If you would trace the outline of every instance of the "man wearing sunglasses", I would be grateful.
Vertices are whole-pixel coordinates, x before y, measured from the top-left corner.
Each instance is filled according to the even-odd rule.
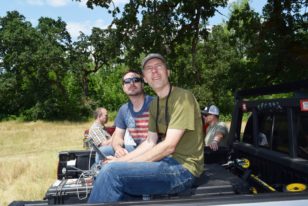
[[[159,54],[154,53],[147,56],[142,63],[143,73],[145,82],[147,82],[157,95],[152,102],[150,106],[150,111],[149,130],[147,138],[142,144],[133,151],[120,158],[114,159],[105,164],[97,177],[88,202],[91,203],[114,202],[128,199],[133,196],[141,196],[173,194],[181,192],[191,188],[196,178],[200,176],[203,171],[204,157],[204,142],[202,132],[202,122],[198,103],[192,93],[186,90],[171,85],[168,78],[170,73],[167,67],[165,59]]]
[[[144,94],[144,84],[142,74],[140,71],[130,70],[123,74],[122,81],[122,86],[124,93],[128,95],[129,101],[121,106],[116,117],[115,122],[116,129],[113,135],[112,146],[104,146],[100,148],[100,149],[105,156],[110,156],[121,157],[132,151],[139,145],[147,138],[148,128],[149,113],[148,111],[151,100],[152,101],[153,97]]]

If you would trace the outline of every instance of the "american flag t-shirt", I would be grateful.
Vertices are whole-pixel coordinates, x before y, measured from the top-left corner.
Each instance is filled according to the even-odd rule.
[[[129,125],[128,127],[128,130],[132,138],[133,138],[137,145],[138,145],[144,141],[147,137],[148,131],[149,113],[150,112],[146,111],[139,115],[134,118],[133,118],[135,123],[134,126],[135,127],[129,127],[133,125]]]

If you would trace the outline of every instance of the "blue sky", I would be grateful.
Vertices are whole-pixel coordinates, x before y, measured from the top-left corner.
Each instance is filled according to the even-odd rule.
[[[90,34],[92,27],[106,28],[106,27],[111,21],[111,15],[104,9],[97,7],[92,10],[86,7],[85,0],[78,2],[70,0],[0,0],[0,16],[2,17],[6,15],[7,11],[17,10],[21,14],[25,16],[26,20],[31,22],[33,26],[37,26],[37,22],[40,17],[49,17],[55,19],[60,18],[67,23],[67,29],[70,33],[74,40],[76,39],[80,30],[86,34]],[[250,0],[251,5],[254,10],[260,13],[267,0]],[[220,23],[227,18],[217,13],[209,22],[210,26]],[[221,8],[218,10],[226,16],[230,15],[229,14],[229,7],[225,8]],[[123,5],[130,0],[114,0],[115,4],[119,6]],[[235,0],[229,0],[229,4],[237,1]]]

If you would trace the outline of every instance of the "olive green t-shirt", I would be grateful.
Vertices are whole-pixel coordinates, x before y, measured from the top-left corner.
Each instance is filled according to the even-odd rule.
[[[168,128],[173,129],[184,129],[185,131],[182,137],[178,143],[176,147],[175,151],[171,156],[179,162],[195,176],[198,177],[202,173],[204,164],[204,141],[202,131],[202,123],[200,110],[199,105],[195,98],[191,92],[177,87],[173,87],[168,100],[168,108],[166,111],[166,103],[167,97],[159,99],[159,112],[157,122],[158,123],[156,128],[157,108],[157,102],[158,98],[155,97],[150,106],[149,131],[161,133],[165,134],[167,130],[167,124],[166,120],[169,121]],[[167,120],[165,115],[167,110]]]

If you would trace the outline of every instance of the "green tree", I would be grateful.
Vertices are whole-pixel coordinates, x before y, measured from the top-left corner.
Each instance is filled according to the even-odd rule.
[[[189,53],[191,58],[190,62],[191,66],[190,73],[194,75],[195,82],[200,83],[199,75],[200,71],[196,62],[198,48],[197,47],[199,42],[206,39],[208,32],[206,27],[206,23],[209,18],[213,16],[218,6],[226,6],[227,0],[195,0],[191,1],[177,0],[160,1],[156,0],[130,0],[124,7],[124,11],[120,15],[120,9],[112,4],[112,0],[87,0],[87,5],[90,9],[94,6],[100,6],[107,9],[114,17],[112,24],[116,26],[117,33],[121,38],[126,57],[125,60],[128,65],[132,67],[140,67],[140,53],[159,52],[166,56],[170,63],[172,69],[172,62],[176,61],[177,57],[175,54],[175,50],[178,45],[185,44],[191,45]]]
[[[300,79],[308,76],[308,18],[307,13],[308,1],[288,0],[283,1],[275,0],[269,0],[263,11],[264,21],[262,24],[262,29],[260,33],[261,44],[260,49],[260,55],[258,61],[258,70],[267,74],[264,78],[264,84],[268,84],[292,81]]]
[[[230,113],[232,109],[233,97],[234,88],[230,87],[230,83],[234,77],[230,71],[232,65],[237,64],[240,60],[240,58],[236,51],[236,49],[229,41],[231,35],[226,25],[213,26],[210,32],[207,41],[199,43],[196,59],[196,63],[200,69],[199,78],[202,83],[196,85],[194,76],[189,72],[191,65],[188,61],[190,48],[189,45],[183,44],[178,46],[175,53],[177,60],[174,64],[172,73],[171,74],[171,81],[176,85],[180,85],[185,88],[192,90],[196,97],[201,107],[210,104],[214,104],[218,105],[223,113]]]
[[[3,80],[0,90],[4,92],[0,97],[0,101],[5,103],[6,106],[1,107],[3,114],[12,115],[22,114],[27,119],[53,119],[66,118],[72,111],[67,98],[65,87],[63,83],[67,71],[69,67],[68,62],[68,49],[71,42],[70,37],[66,29],[66,24],[61,19],[55,20],[48,18],[40,18],[38,26],[35,28],[21,15],[18,12],[8,12],[6,16],[0,19],[1,28],[0,33],[1,44],[0,48],[1,60],[1,80]]]
[[[32,73],[34,76],[31,82],[32,84],[28,91],[34,95],[32,100],[34,105],[28,110],[26,110],[25,115],[32,114],[33,118],[54,119],[65,118],[73,113],[70,103],[64,84],[64,79],[69,68],[69,50],[71,43],[71,38],[66,29],[66,23],[60,19],[55,20],[50,18],[41,17],[37,26],[36,29],[39,35],[38,42],[39,46],[34,54],[32,54],[32,59],[34,62],[35,67]]]
[[[103,69],[108,70],[108,68],[113,66],[119,58],[121,54],[120,46],[120,42],[117,37],[113,29],[108,29],[104,30],[99,28],[93,28],[90,36],[88,36],[83,33],[82,32],[78,38],[78,41],[74,42],[74,48],[72,52],[73,64],[73,70],[78,77],[79,77],[81,81],[84,94],[85,97],[89,97],[89,76],[97,72],[98,70]]]
[[[198,63],[201,69],[200,77],[203,83],[192,88],[197,97],[199,101],[200,105],[204,106],[208,104],[217,104],[223,113],[230,113],[232,109],[233,97],[234,88],[230,87],[230,82],[235,78],[230,72],[232,65],[237,63],[240,59],[234,47],[231,45],[229,40],[231,35],[228,30],[226,25],[219,25],[212,28],[207,41],[200,45],[199,53],[198,58]]]
[[[126,66],[120,65],[118,66],[113,68],[105,69],[101,69],[97,72],[95,74],[91,74],[90,77],[91,82],[90,87],[93,92],[92,98],[97,102],[97,106],[103,106],[112,111],[118,111],[118,110],[122,104],[128,100],[127,95],[123,92],[122,85],[122,75],[125,70],[126,70]]]
[[[232,71],[238,78],[232,83],[232,87],[240,88],[262,86],[297,80],[302,78],[308,75],[308,70],[306,69],[308,65],[308,47],[307,40],[308,36],[307,25],[307,14],[305,11],[308,1],[286,0],[288,1],[269,0],[263,11],[263,16],[260,16],[249,7],[248,1],[243,1],[238,5],[234,5],[231,16],[228,22],[228,27],[232,34],[231,41],[241,56],[241,61],[233,66]]]
[[[31,75],[34,68],[34,64],[32,60],[32,55],[38,47],[37,43],[38,35],[34,28],[33,29],[31,23],[25,20],[25,17],[20,14],[16,11],[8,12],[6,16],[0,18],[0,50],[1,86],[0,101],[2,104],[0,113],[8,115],[8,114],[15,115],[19,114],[25,107],[29,107],[31,104],[31,96],[29,99],[27,90],[29,81],[31,81]]]
[[[228,21],[228,28],[230,32],[230,39],[229,41],[234,48],[240,58],[239,61],[231,65],[232,67],[230,71],[229,70],[229,75],[233,77],[230,83],[230,87],[239,89],[242,88],[253,87],[259,84],[257,79],[262,77],[256,77],[263,74],[258,73],[256,70],[257,57],[258,57],[260,50],[259,48],[261,39],[259,35],[261,30],[261,18],[258,13],[257,13],[250,8],[248,0],[244,0],[237,4],[233,4],[230,18]]]

